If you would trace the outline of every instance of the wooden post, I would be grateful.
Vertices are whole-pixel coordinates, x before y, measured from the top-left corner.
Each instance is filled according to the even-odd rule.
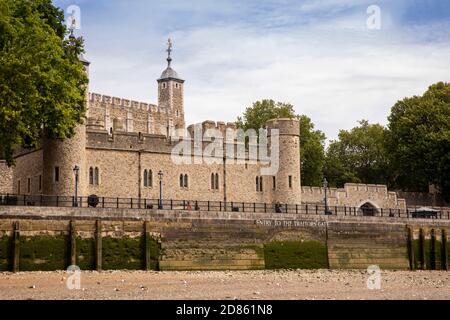
[[[96,246],[96,267],[97,271],[101,271],[102,269],[102,225],[100,220],[97,220],[96,223],[96,230],[95,234]]]
[[[413,242],[413,231],[411,227],[408,227],[407,244],[410,267],[410,270],[415,270],[415,262]]]
[[[19,272],[20,268],[20,227],[19,222],[14,222],[13,227],[13,260],[12,271],[15,272]]]
[[[425,262],[425,236],[424,229],[421,228],[419,232],[419,258],[420,268],[421,270],[425,270],[426,269]]]
[[[145,270],[147,271],[151,270],[151,242],[150,229],[150,225],[149,221],[145,221],[144,224],[144,230],[145,250]]]
[[[76,236],[75,225],[74,221],[70,221],[70,229],[69,233],[70,237],[70,265],[76,265],[77,261],[76,256],[77,256],[76,247]]]
[[[430,251],[430,269],[432,270],[436,270],[436,240],[435,231],[433,228],[431,231]]]
[[[444,270],[448,271],[448,266],[447,247],[447,231],[444,229],[443,228],[441,232],[442,236],[442,240],[441,238],[442,243],[441,248],[441,261],[442,265],[441,269]]]

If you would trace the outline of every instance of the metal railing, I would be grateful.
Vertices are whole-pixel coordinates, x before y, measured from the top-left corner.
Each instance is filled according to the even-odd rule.
[[[109,197],[81,197],[34,195],[26,195],[0,194],[0,206],[25,206],[50,207],[105,208],[128,209],[149,209],[199,211],[224,212],[273,213],[286,214],[319,215],[362,216],[370,216],[400,218],[420,218],[443,219],[450,219],[450,208],[440,208],[431,214],[428,215],[418,214],[417,208],[409,208],[405,210],[399,209],[375,209],[361,208],[346,206],[328,206],[327,214],[325,205],[319,204],[286,204],[235,202],[209,201],[183,200],[165,199],[161,201],[158,199],[148,199]]]

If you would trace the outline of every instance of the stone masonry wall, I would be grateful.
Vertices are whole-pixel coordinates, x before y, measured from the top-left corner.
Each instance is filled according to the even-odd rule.
[[[29,152],[17,158],[16,159],[16,164],[13,170],[14,174],[12,179],[13,185],[12,191],[16,194],[38,194],[42,193],[43,183],[43,150],[36,150],[38,151]],[[30,179],[30,191],[28,188],[28,179]],[[41,184],[39,187],[39,180],[41,180]],[[19,188],[19,183],[20,185],[20,191]]]
[[[395,192],[388,192],[386,185],[369,185],[348,183],[343,189],[330,188],[328,193],[330,206],[342,206],[359,207],[368,202],[376,208],[406,209],[406,203],[404,199],[399,198]],[[301,190],[302,194],[302,201],[305,203],[323,203],[325,194],[323,188],[303,186]]]
[[[13,193],[13,168],[8,167],[4,161],[0,161],[0,193],[4,194],[9,193]]]
[[[450,226],[450,220],[427,220],[417,219],[317,216],[239,213],[136,210],[17,207],[0,207],[0,270],[9,270],[14,265],[17,270],[63,270],[70,264],[79,264],[83,270],[96,269],[112,270],[118,269],[189,270],[224,270],[278,268],[334,269],[347,268],[365,269],[372,264],[384,269],[424,269],[443,270],[447,269],[450,252],[448,245]],[[19,231],[19,250],[14,250],[12,238],[14,229]],[[15,257],[13,252],[20,252],[20,257]]]

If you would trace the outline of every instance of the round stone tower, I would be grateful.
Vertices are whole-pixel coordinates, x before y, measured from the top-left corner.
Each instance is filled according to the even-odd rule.
[[[86,120],[83,118],[83,123],[78,125],[74,130],[76,132],[72,138],[63,140],[43,139],[43,195],[74,196],[75,192],[75,175],[74,170],[75,166],[79,166],[78,191],[78,196],[86,196],[85,192],[87,187],[88,173],[86,166]],[[80,61],[84,64],[86,71],[89,77],[89,62],[81,56]],[[86,90],[86,103],[88,103],[88,90]]]
[[[282,119],[275,119],[267,122],[267,126],[269,134],[269,139],[272,150],[274,141],[270,137],[272,130],[277,129],[279,133],[279,169],[275,176],[276,180],[276,187],[273,191],[273,200],[282,204],[301,204],[301,184],[300,161],[300,124],[298,120],[294,119]]]

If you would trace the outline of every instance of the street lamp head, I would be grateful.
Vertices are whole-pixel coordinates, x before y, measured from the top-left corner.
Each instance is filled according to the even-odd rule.
[[[328,182],[326,178],[324,178],[323,185],[323,186],[325,189],[328,188]]]
[[[160,180],[164,179],[163,178],[163,172],[161,171],[159,171],[158,174]]]
[[[80,169],[78,165],[76,165],[73,169],[74,173],[77,175],[78,174]]]

